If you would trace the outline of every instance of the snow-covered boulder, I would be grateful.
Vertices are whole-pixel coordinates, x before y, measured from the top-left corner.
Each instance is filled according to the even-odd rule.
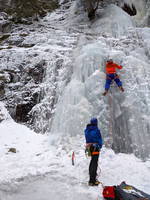
[[[0,103],[0,122],[2,122],[4,120],[11,120],[12,119],[7,110],[5,107],[5,106],[1,101]]]

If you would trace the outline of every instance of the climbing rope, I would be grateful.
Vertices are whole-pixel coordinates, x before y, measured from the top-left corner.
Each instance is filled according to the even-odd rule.
[[[111,147],[112,147],[113,137],[113,116],[112,101],[112,97],[110,93],[108,95],[109,112],[110,113],[109,120],[109,130],[110,140],[108,146]],[[111,88],[110,91],[111,93]]]

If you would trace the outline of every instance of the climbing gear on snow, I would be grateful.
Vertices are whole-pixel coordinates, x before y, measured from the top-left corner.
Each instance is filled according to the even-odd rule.
[[[105,186],[103,189],[103,196],[105,200],[150,200],[150,195],[140,190],[139,190],[136,188],[132,186],[128,185],[124,182],[123,181],[120,185],[114,186]]]
[[[113,186],[105,186],[103,190],[103,194],[102,192],[104,198],[107,200],[115,200],[115,187]]]
[[[72,156],[72,165],[75,165],[75,161],[74,163],[75,157],[75,153],[73,151]]]

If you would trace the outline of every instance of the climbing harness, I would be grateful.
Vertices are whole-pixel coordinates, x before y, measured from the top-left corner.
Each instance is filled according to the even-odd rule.
[[[91,155],[90,146],[86,146],[85,151],[85,153],[86,157],[90,157]]]
[[[95,155],[99,155],[99,152],[93,152],[90,154]]]
[[[99,153],[99,148],[98,144],[94,143],[88,143],[87,145],[86,143],[85,152],[86,157],[89,157],[93,155],[99,155],[100,151]],[[91,151],[91,144],[93,148]]]
[[[106,77],[107,79],[114,80],[120,77],[119,76],[118,74],[113,74],[115,75],[114,78],[109,77],[107,73]]]

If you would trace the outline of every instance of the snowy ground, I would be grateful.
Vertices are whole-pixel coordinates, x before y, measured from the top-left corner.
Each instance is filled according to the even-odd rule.
[[[64,98],[60,102],[60,107],[65,110],[70,108],[69,118],[57,110],[55,121],[57,125],[52,127],[56,132],[56,128],[60,123],[60,130],[65,132],[65,134],[56,135],[59,139],[56,146],[51,146],[49,141],[52,136],[37,134],[32,131],[25,126],[16,123],[7,115],[3,117],[4,121],[0,123],[0,200],[26,200],[24,199],[44,200],[53,199],[58,200],[62,199],[71,200],[79,199],[80,200],[102,199],[101,193],[102,189],[101,185],[97,188],[87,187],[88,177],[88,171],[89,159],[85,157],[84,150],[84,136],[81,128],[74,123],[78,120],[81,121],[78,115],[79,111],[86,114],[87,120],[92,112],[88,114],[89,109],[91,105],[87,105],[83,95],[82,84],[78,79],[88,79],[86,84],[89,88],[87,95],[90,101],[95,103],[95,96],[101,109],[106,102],[100,102],[100,92],[103,93],[104,73],[100,72],[96,73],[99,65],[103,66],[103,63],[108,53],[119,61],[124,58],[123,63],[129,71],[123,80],[127,79],[129,75],[134,75],[134,69],[144,69],[140,66],[145,66],[144,71],[149,72],[149,29],[139,29],[138,33],[142,32],[143,38],[139,39],[142,45],[141,49],[136,47],[140,47],[136,36],[134,42],[134,27],[132,27],[131,34],[124,36],[120,39],[108,37],[109,34],[116,37],[126,31],[125,27],[132,25],[130,17],[124,14],[118,24],[118,29],[115,25],[113,29],[110,23],[107,28],[100,20],[93,25],[84,23],[79,26],[69,26],[68,23],[78,24],[76,17],[70,22],[61,20],[58,22],[57,16],[60,19],[66,14],[62,13],[54,13],[46,18],[48,20],[42,23],[44,31],[37,34],[38,28],[36,32],[27,37],[26,42],[30,41],[34,39],[37,44],[34,48],[35,52],[39,49],[41,57],[52,58],[59,55],[60,58],[65,57],[69,66],[75,61],[71,56],[77,58],[71,84],[67,88],[64,92]],[[133,155],[121,154],[116,154],[111,150],[103,147],[100,155],[99,164],[99,180],[105,185],[116,185],[124,181],[150,194],[150,161],[143,162]],[[135,122],[141,126],[142,122],[137,120],[137,116],[141,116],[141,112],[134,112],[138,107],[142,109],[141,104],[137,104],[132,100],[139,99],[131,96],[126,103],[131,103],[132,113],[135,114]],[[68,124],[72,132],[73,124],[75,127],[75,131],[81,134],[66,135]],[[97,30],[102,24],[110,33],[102,36],[101,29]],[[148,114],[149,103],[144,103],[145,119]],[[51,65],[49,65],[47,84],[50,89],[50,80]],[[100,110],[96,102],[96,109],[106,122],[106,116]],[[75,166],[72,166],[71,157],[73,150],[75,153]],[[133,57],[144,59],[144,63],[139,66],[136,64],[140,62]],[[121,11],[117,8],[110,6],[110,12],[117,11],[119,14]],[[69,27],[67,32],[58,30],[65,25]],[[141,103],[141,98],[147,102],[150,98],[145,98],[140,94],[139,102]],[[15,153],[8,152],[9,148],[16,148],[17,152]],[[76,47],[78,39],[78,44],[77,48],[73,55],[69,51]],[[139,132],[143,140],[144,130],[146,134],[146,128]],[[40,126],[44,125],[49,122],[46,117],[46,121],[41,121]],[[145,79],[144,73],[139,72],[141,80]],[[45,114],[45,110],[40,110],[39,117]],[[132,85],[131,80],[129,86],[127,80],[126,81],[125,89]],[[45,49],[54,49],[54,52],[47,52]],[[136,129],[135,133],[137,133],[136,125],[132,124],[132,127]],[[140,136],[136,134],[137,139],[140,143]],[[109,15],[104,15],[103,20],[108,18]],[[72,90],[71,99],[67,98]],[[70,33],[73,28],[76,34]],[[79,103],[71,105],[79,99]],[[64,76],[58,81],[60,84]],[[100,30],[101,35],[96,37]],[[145,57],[143,43],[145,48],[146,55]],[[85,126],[84,119],[81,125]],[[51,31],[54,27],[59,29]],[[65,87],[60,87],[62,92]],[[125,23],[121,22],[125,17]],[[43,48],[47,53],[43,54]],[[57,54],[60,49],[61,55]],[[147,86],[149,82],[143,83]],[[82,30],[80,35],[79,27]],[[94,92],[97,86],[97,93]],[[103,126],[104,121],[100,120]],[[130,60],[132,65],[128,65]],[[85,58],[91,58],[90,61]],[[94,99],[91,98],[93,93]],[[46,103],[50,100],[47,98]],[[95,33],[95,41],[93,36]],[[23,56],[27,55],[23,52]],[[51,97],[49,92],[48,97]],[[37,119],[38,123],[41,120]],[[15,55],[15,61],[17,56]],[[46,105],[46,111],[48,106]]]
[[[83,135],[79,135],[73,138],[65,138],[69,142],[65,145],[64,145],[61,138],[58,148],[49,145],[48,136],[44,135],[36,134],[32,131],[23,125],[18,124],[10,119],[0,123],[0,148],[1,146],[0,155],[1,160],[0,171],[0,199],[7,200],[42,199],[44,200],[49,199],[49,196],[54,197],[57,199],[72,199],[70,200],[79,199],[95,199],[97,198],[102,199],[101,192],[103,187],[93,188],[87,186],[88,176],[88,168],[89,160],[84,153],[84,139]],[[99,168],[98,172],[100,181],[105,185],[113,185],[120,184],[123,180],[150,194],[150,160],[144,163],[133,155],[119,154],[116,155],[113,151],[103,147],[99,161]],[[75,154],[75,166],[72,166],[71,155],[74,150]],[[16,147],[17,153],[8,152],[9,147]]]

